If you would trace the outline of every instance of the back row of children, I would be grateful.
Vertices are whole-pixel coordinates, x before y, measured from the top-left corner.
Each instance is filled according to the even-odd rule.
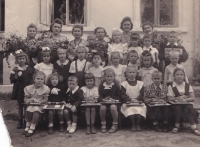
[[[34,102],[45,103],[52,100],[51,95],[58,95],[60,92],[68,94],[65,97],[57,96],[55,101],[62,101],[63,99],[72,104],[73,106],[70,110],[58,111],[60,122],[60,130],[63,131],[63,112],[68,125],[67,130],[70,134],[76,130],[77,114],[77,109],[85,98],[99,98],[99,102],[108,99],[106,98],[119,99],[122,103],[131,99],[136,100],[152,98],[152,101],[157,100],[160,96],[159,92],[163,94],[163,100],[166,100],[167,90],[170,97],[179,97],[184,100],[189,97],[193,100],[194,96],[191,86],[188,89],[187,78],[183,66],[177,63],[185,61],[187,57],[186,52],[183,47],[182,53],[172,50],[167,57],[163,57],[166,61],[170,60],[170,64],[166,67],[164,77],[164,85],[169,84],[169,90],[163,89],[167,86],[161,86],[162,74],[156,67],[159,62],[159,57],[163,54],[150,46],[152,41],[151,35],[144,35],[143,40],[144,45],[143,50],[139,45],[140,38],[138,34],[134,33],[130,36],[130,42],[129,47],[121,43],[121,32],[117,30],[113,30],[112,37],[113,43],[108,44],[103,39],[106,33],[104,28],[99,27],[94,30],[96,35],[89,35],[88,38],[89,45],[87,47],[83,46],[77,46],[74,50],[71,56],[67,50],[61,47],[57,47],[57,54],[58,60],[51,64],[51,53],[52,49],[47,46],[42,47],[41,56],[42,54],[42,62],[35,65],[34,69],[28,66],[29,57],[24,52],[19,50],[16,56],[16,62],[18,66],[11,72],[11,82],[14,83],[13,92],[13,99],[18,99],[19,109],[19,121],[18,128],[21,128],[23,124],[23,104],[25,94],[25,102]],[[142,117],[146,117],[146,109],[150,109],[145,106],[138,108],[130,108],[123,104],[120,111],[126,116],[129,116],[133,125],[131,131],[141,130],[140,123]],[[36,107],[30,106],[27,108],[26,125],[25,132],[26,136],[31,136],[35,129],[39,116],[42,111],[41,107]],[[96,132],[94,125],[95,111],[93,107],[90,123],[89,110],[86,108],[87,134]],[[180,121],[181,111],[192,113],[194,112],[191,104],[188,109],[176,107],[173,110],[177,112],[176,125],[172,132],[177,133],[180,127]],[[109,132],[116,132],[118,124],[118,107],[115,105],[111,105],[110,108],[113,119],[113,125]],[[107,107],[101,104],[100,110],[101,124],[102,124],[101,131],[106,133],[106,124],[105,115]],[[154,124],[155,130],[159,130],[158,121],[157,117],[162,115],[158,114],[159,110],[152,110]],[[169,32],[168,40],[171,44],[175,43],[177,36],[176,32]],[[48,132],[52,134],[52,118],[53,112],[49,110],[49,126]],[[192,117],[189,120],[194,134],[199,134]],[[156,77],[160,77],[159,90],[155,89],[156,81]],[[81,35],[83,31],[82,26],[75,25],[72,30],[79,29]],[[154,88],[156,97],[148,96],[148,92]],[[73,112],[73,124],[69,119],[69,112]],[[37,71],[33,79],[35,84],[28,86],[31,82],[34,71]],[[176,68],[178,68],[183,73],[176,77]],[[163,115],[168,113],[164,113],[168,110],[163,110]],[[181,79],[182,77],[182,82],[175,82]],[[52,74],[55,69],[58,72]],[[96,89],[91,91],[94,86],[95,85]],[[167,119],[163,122],[167,125]],[[107,51],[105,48],[106,44],[108,47]],[[162,130],[167,131],[166,127]],[[143,81],[137,81],[138,78]],[[117,83],[121,83],[120,87]],[[48,85],[49,87],[45,86],[44,84]],[[67,57],[72,57],[68,59]]]

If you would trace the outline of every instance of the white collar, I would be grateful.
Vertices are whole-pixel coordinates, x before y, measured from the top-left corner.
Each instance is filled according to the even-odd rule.
[[[176,63],[178,64],[174,65],[171,63],[170,64],[171,66],[180,68],[181,67],[180,64]]]
[[[138,66],[138,64],[136,63],[134,64],[130,62],[129,61],[128,66]]]
[[[143,67],[144,70],[150,70],[154,67],[152,66],[148,68]]]
[[[178,46],[178,43],[176,42],[172,45]],[[168,45],[172,44],[168,42],[167,45]]]
[[[63,65],[67,65],[69,62],[69,60],[64,61],[66,62],[61,63],[60,60],[57,60],[57,64],[60,66]]]
[[[84,59],[82,61],[78,59],[77,58],[77,62],[83,63],[87,61]]]
[[[161,90],[163,86],[162,85],[161,83],[159,86],[156,86],[155,84],[153,84],[156,90],[157,87],[159,87]]]
[[[112,84],[107,85],[106,82],[103,83],[104,89],[111,89],[114,84],[114,82],[110,83]]]
[[[26,70],[26,68],[29,66],[27,65],[26,64],[25,68],[24,70],[23,68],[19,66],[19,65],[18,63],[16,67],[19,68],[17,69],[22,71]]]
[[[145,47],[144,45],[143,50],[153,49],[152,45],[148,47]]]
[[[177,86],[181,87],[179,86],[184,86],[185,84],[184,80],[183,83],[180,85],[175,82],[172,83],[172,87],[177,87]]]
[[[72,94],[74,94],[79,88],[79,86],[77,86],[72,90]],[[71,90],[70,89],[69,87],[66,93],[67,93]]]

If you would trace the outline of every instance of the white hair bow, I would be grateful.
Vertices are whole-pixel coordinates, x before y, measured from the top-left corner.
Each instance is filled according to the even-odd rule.
[[[42,51],[50,51],[50,48],[48,47],[42,47]]]
[[[24,52],[20,49],[16,51],[15,54],[20,54],[18,53]]]

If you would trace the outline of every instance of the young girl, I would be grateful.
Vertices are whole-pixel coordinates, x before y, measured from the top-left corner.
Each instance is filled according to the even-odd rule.
[[[129,117],[130,118],[132,123],[132,127],[131,130],[134,131],[141,131],[142,129],[140,125],[140,124],[142,117],[146,118],[146,107],[144,104],[141,106],[128,106],[124,103],[128,102],[137,102],[141,100],[141,93],[143,89],[143,82],[139,81],[138,82],[135,78],[137,73],[137,70],[133,67],[129,66],[126,70],[126,78],[127,80],[121,83],[121,97],[123,104],[121,108],[121,112],[123,113],[125,117]]]
[[[152,78],[152,74],[155,70],[156,71],[158,70],[152,66],[153,62],[153,59],[150,52],[149,51],[145,51],[142,53],[141,64],[142,68],[138,71],[139,76],[144,83],[144,87],[145,87],[153,83]]]
[[[143,51],[141,47],[140,46],[140,42],[139,44],[140,38],[140,37],[138,33],[133,33],[132,31],[130,38],[130,42],[128,46],[128,52],[132,51],[133,50],[137,51],[139,59],[138,58],[137,62],[140,66],[141,56]]]
[[[67,58],[67,50],[59,47],[57,50],[58,55],[59,59],[56,63],[54,63],[53,67],[55,68],[53,69],[57,71],[59,75],[61,75],[63,79],[62,83],[65,87],[66,90],[68,86],[67,83],[67,82],[69,75],[69,71],[71,63]]]
[[[75,49],[79,46],[84,46],[85,48],[88,44],[89,43],[85,40],[81,38],[83,34],[83,26],[79,25],[74,25],[72,29],[72,35],[74,36],[74,40],[70,41],[69,46],[70,49],[68,57],[71,61],[73,61],[75,57],[76,53]]]
[[[86,74],[85,75],[85,80],[86,86],[82,87],[81,89],[83,90],[84,100],[85,101],[94,101],[92,102],[98,101],[99,93],[98,94],[98,89],[95,85],[95,78],[93,74],[92,73],[88,73]],[[87,134],[91,134],[89,133],[96,134],[96,130],[94,126],[96,114],[96,108],[94,107],[86,107],[85,115],[86,119],[87,126],[86,133]]]
[[[169,85],[168,90],[168,97],[169,101],[175,101],[175,100],[187,102],[194,102],[195,97],[194,92],[190,84],[184,82],[185,77],[185,73],[183,69],[179,68],[176,68],[173,73],[174,79],[174,83],[173,81],[172,85]],[[172,105],[173,112],[174,116],[175,126],[172,131],[172,133],[178,133],[180,129],[181,116],[182,117],[183,117],[185,121],[189,121],[191,128],[192,133],[193,133],[196,135],[200,136],[200,132],[198,130],[196,126],[196,122],[198,122],[198,115],[195,115],[196,113],[194,109],[193,108],[193,104],[191,103],[192,104],[182,105]]]
[[[127,44],[122,44],[122,34],[119,30],[115,29],[114,31],[113,29],[112,35],[112,39],[113,43],[112,44],[108,44],[108,52],[109,60],[109,64],[111,64],[111,53],[115,51],[118,51],[120,54],[120,59],[121,59],[120,63],[125,64],[127,56]]]
[[[102,61],[101,56],[100,54],[96,53],[93,55],[92,61],[93,60],[92,64],[94,65],[90,68],[89,69],[89,73],[92,73],[94,75],[95,79],[95,86],[99,87],[99,86],[102,81],[102,76],[104,68],[100,65]]]
[[[15,84],[13,86],[12,96],[11,99],[16,100],[17,100],[18,104],[18,112],[19,122],[17,126],[18,129],[22,128],[23,124],[25,127],[25,122],[23,122],[23,108],[24,108],[22,104],[24,101],[24,91],[23,91],[25,87],[31,84],[32,80],[32,76],[34,72],[34,70],[28,65],[29,61],[27,54],[25,54],[22,50],[18,50],[18,54],[17,52],[16,55],[15,60],[17,65],[11,72],[10,79],[11,83]]]
[[[112,65],[105,67],[105,69],[110,68],[114,70],[115,74],[115,79],[120,83],[124,81],[125,81],[124,72],[126,71],[126,67],[128,66],[124,65],[121,65],[120,62],[120,53],[115,51],[111,53],[111,59]]]
[[[62,102],[64,100],[65,94],[65,89],[63,84],[59,83],[62,79],[60,75],[56,72],[53,72],[49,77],[48,81],[48,85],[50,89],[50,93],[48,98],[48,102]],[[53,123],[54,113],[55,111],[53,110],[48,110],[48,118],[49,122],[48,127],[48,133],[51,134],[53,133]],[[64,127],[63,124],[64,126],[63,114],[63,110],[56,110],[57,113],[58,115],[60,126],[60,131],[62,132],[64,131]]]
[[[43,62],[40,63],[35,65],[34,68],[37,70],[41,71],[45,73],[45,78],[46,76],[45,82],[47,85],[48,78],[51,73],[52,73],[53,69],[53,64],[50,63],[50,53],[51,51],[49,47],[42,47],[42,54]]]
[[[78,59],[72,62],[70,66],[69,73],[74,74],[78,79],[78,83],[79,87],[81,87],[85,85],[84,76],[84,74],[88,72],[90,64],[91,63],[87,62],[85,58],[86,58],[86,54],[87,52],[85,47],[83,46],[79,46],[78,48],[77,46],[76,52]]]
[[[25,87],[24,91],[25,95],[25,103],[29,104],[30,103],[35,103],[42,104],[47,103],[50,90],[48,87],[49,86],[44,85],[45,79],[45,75],[44,73],[40,71],[36,71],[34,75],[33,74],[34,84],[30,85]],[[43,113],[43,106],[28,106],[27,109],[27,121],[25,130],[23,134],[27,136],[25,137],[28,137],[32,136],[35,130],[35,127],[38,122],[39,118],[41,113]]]
[[[102,82],[99,87],[99,101],[101,102],[105,102],[111,100],[119,100],[120,98],[120,88],[118,84],[119,83],[115,81],[115,73],[113,69],[109,68],[104,71],[104,75],[105,81]],[[106,110],[109,109],[110,109],[113,121],[113,124],[110,130],[109,129],[109,133],[113,133],[117,131],[118,129],[118,111],[117,106],[116,104],[106,105],[101,104],[100,109],[101,127],[101,131],[102,133],[106,133],[107,132],[106,127]]]

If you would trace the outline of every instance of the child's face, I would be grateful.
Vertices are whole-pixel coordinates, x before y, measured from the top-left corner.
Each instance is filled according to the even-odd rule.
[[[112,37],[114,41],[114,43],[119,43],[121,40],[121,33],[119,32],[114,32],[112,36]]]
[[[113,55],[111,61],[112,59],[112,64],[117,65],[120,63],[120,57],[117,55]]]
[[[96,32],[96,36],[98,40],[103,40],[105,36],[105,33],[104,29],[98,29]]]
[[[145,38],[143,41],[145,47],[150,47],[152,42],[153,41],[149,38]]]
[[[32,28],[28,28],[27,36],[31,38],[35,38],[36,34],[37,34],[36,29],[31,27]]]
[[[133,63],[134,64],[137,62],[138,58],[138,54],[136,53],[130,53],[128,57],[129,62]]]
[[[153,74],[152,79],[153,83],[157,86],[159,86],[161,83],[162,79],[162,75],[160,74]]]
[[[95,55],[93,58],[93,64],[99,66],[101,62],[101,58],[100,55]]]
[[[58,50],[58,54],[59,60],[66,60],[66,51],[64,50]]]
[[[111,84],[114,80],[115,78],[113,73],[112,72],[108,72],[107,74],[106,72],[105,78],[106,84]]]
[[[80,28],[74,28],[73,32],[73,36],[76,38],[81,38],[82,32]]]
[[[94,45],[96,40],[96,37],[94,36],[89,36],[87,39],[87,40],[89,44],[90,45]]]
[[[37,87],[41,87],[44,83],[45,80],[44,75],[36,75],[34,79],[35,86]]]
[[[59,81],[58,77],[54,76],[51,78],[51,82],[52,86],[56,86],[57,85]]]
[[[17,58],[17,62],[19,65],[20,66],[24,66],[26,62],[26,57],[25,56],[21,56]]]
[[[45,63],[49,63],[50,61],[50,53],[48,52],[43,52],[43,62]]]
[[[77,55],[79,60],[81,60],[85,59],[86,53],[85,49],[83,49],[79,48],[77,51]]]
[[[149,68],[151,65],[151,57],[149,56],[145,56],[144,55],[143,60],[144,67]]]
[[[61,31],[61,24],[55,23],[54,24],[52,28],[53,33],[55,34],[59,34]]]
[[[169,34],[168,38],[168,42],[173,44],[177,42],[177,38],[176,34]]]
[[[43,46],[45,46],[51,48],[52,44],[51,43],[51,39],[49,38],[44,38],[43,41]]]
[[[147,25],[145,25],[144,28],[144,32],[147,34],[151,34],[153,32],[153,28],[151,26]]]
[[[68,86],[70,90],[74,90],[77,85],[78,87],[78,84],[76,80],[71,80],[69,81],[68,82]]]
[[[183,83],[183,82],[185,78],[184,73],[181,71],[177,71],[174,76],[174,78],[175,82],[179,83]]]
[[[132,39],[130,40],[132,45],[134,46],[132,47],[137,47],[139,42],[139,39]]]
[[[174,65],[176,65],[178,63],[179,57],[180,56],[173,56],[169,57],[170,62]]]
[[[131,30],[131,25],[130,21],[125,21],[122,26],[123,29],[121,29],[125,32],[127,32]]]
[[[94,79],[86,79],[85,81],[87,88],[92,88],[94,85]]]
[[[126,75],[129,80],[135,80],[136,74],[137,76],[137,71],[134,69],[127,69],[126,71]]]

